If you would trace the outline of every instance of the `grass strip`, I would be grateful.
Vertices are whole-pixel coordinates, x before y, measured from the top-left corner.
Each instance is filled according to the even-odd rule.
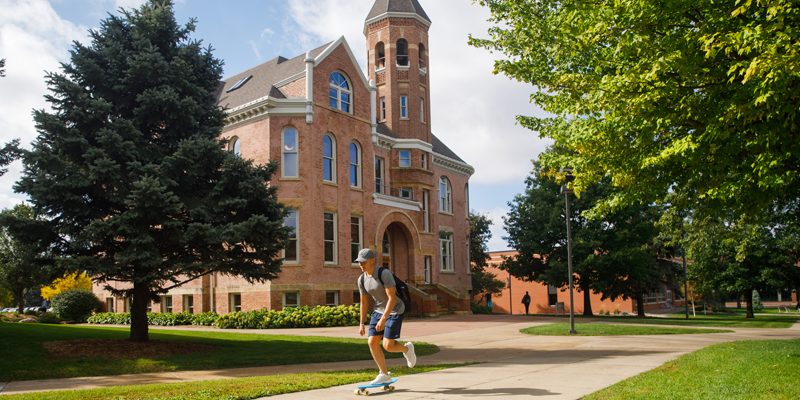
[[[728,333],[734,332],[730,330],[708,329],[682,328],[625,325],[597,324],[575,324],[576,334],[569,334],[570,323],[556,323],[546,325],[531,327],[520,330],[521,333],[534,335],[557,336],[609,336],[632,335],[656,335],[689,334]]]
[[[342,338],[239,333],[214,330],[202,331],[190,331],[150,330],[150,338],[156,340],[202,343],[216,346],[216,350],[207,354],[181,355],[161,357],[130,359],[114,359],[98,358],[50,360],[39,342],[81,339],[125,339],[129,337],[129,329],[123,328],[57,325],[0,323],[0,335],[3,339],[3,344],[0,348],[0,381],[45,379],[175,371],[219,369],[245,367],[364,360],[372,359],[366,340],[361,338]],[[414,345],[418,356],[430,355],[439,351],[437,346],[421,342]],[[386,358],[400,358],[402,354],[386,353]]]
[[[788,340],[742,341],[730,343],[720,343],[680,357],[653,370],[631,378],[585,397],[581,400],[600,400],[645,399],[649,400],[694,399],[747,400],[762,399],[779,400],[800,398],[800,385],[796,385],[800,378],[800,339]]]
[[[364,370],[292,374],[178,383],[129,386],[121,386],[99,389],[32,393],[2,396],[3,400],[82,400],[87,399],[102,400],[246,400],[275,395],[325,388],[342,385],[367,382],[375,378],[376,369]],[[418,366],[412,369],[405,367],[392,369],[392,375],[396,377],[457,367],[469,364],[444,364],[429,366]]]
[[[581,315],[575,315],[575,319],[611,322],[618,324],[630,323],[635,324],[668,325],[706,327],[751,328],[789,328],[800,319],[800,315],[783,314],[757,315],[752,319],[746,319],[744,314],[735,313],[715,314],[710,313],[705,315],[700,313],[695,316],[690,315],[689,320],[685,319],[685,314],[670,314],[664,317],[648,317],[642,318],[634,316],[603,316],[585,317]],[[555,318],[551,315],[541,315],[538,317]],[[569,319],[562,317],[555,317],[561,319]]]

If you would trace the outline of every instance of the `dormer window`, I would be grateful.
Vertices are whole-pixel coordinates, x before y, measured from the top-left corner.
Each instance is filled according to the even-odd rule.
[[[396,46],[397,50],[397,66],[409,66],[408,57],[408,45],[406,39],[399,39]]]
[[[351,108],[351,92],[349,84],[345,77],[340,72],[334,72],[330,78],[330,107],[336,109],[349,113]]]
[[[375,68],[376,70],[385,68],[385,47],[383,42],[379,42],[376,46],[375,51]]]
[[[254,76],[250,75],[246,77],[237,82],[236,84],[226,91],[226,93],[229,93],[240,88],[246,83]]]

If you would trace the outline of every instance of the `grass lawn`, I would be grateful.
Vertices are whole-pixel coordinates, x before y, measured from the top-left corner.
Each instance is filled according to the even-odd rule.
[[[607,336],[630,335],[655,335],[688,334],[727,333],[734,332],[730,330],[708,329],[680,328],[648,326],[624,325],[596,324],[575,324],[576,335],[569,335],[570,323],[556,323],[533,327],[520,330],[521,333],[535,335],[558,336]]]
[[[0,381],[42,379],[188,370],[204,370],[211,369],[360,360],[368,360],[372,358],[365,339],[269,335],[236,333],[221,331],[184,331],[150,330],[150,339],[158,340],[202,343],[217,346],[216,350],[208,354],[182,355],[160,358],[116,359],[95,358],[83,359],[50,360],[39,342],[81,339],[125,339],[129,337],[129,329],[102,327],[36,324],[0,323]],[[416,354],[420,356],[433,354],[439,351],[437,346],[425,343],[415,343]],[[387,358],[399,358],[402,354],[387,354]]]
[[[781,311],[777,308],[765,308],[759,311],[754,311],[754,314],[770,314],[788,316],[800,316],[800,313],[796,312],[794,306],[790,306],[790,313],[786,313]],[[728,308],[727,310],[734,313],[739,314],[746,315],[746,309]]]
[[[34,393],[3,396],[2,399],[15,400],[81,400],[85,399],[100,400],[121,400],[126,399],[151,400],[244,400],[275,395],[371,381],[376,376],[376,369],[367,370],[294,374],[232,379],[166,384],[143,385],[84,390]],[[432,366],[418,366],[412,369],[406,368],[392,368],[392,375],[396,377],[462,366],[468,364],[449,364]],[[377,394],[381,389],[373,389]]]
[[[790,340],[746,341],[717,344],[690,354],[685,355],[658,368],[626,380],[585,397],[581,400],[649,399],[647,400],[698,399],[743,400],[760,399],[800,399],[800,340]]]
[[[684,313],[666,315],[666,317],[651,317],[641,318],[634,316],[585,317],[581,315],[575,315],[575,319],[588,319],[598,321],[604,321],[616,324],[623,324],[627,323],[636,324],[670,325],[706,327],[771,328],[789,328],[800,319],[800,314],[781,314],[757,315],[752,319],[746,319],[744,313],[706,314],[698,313],[694,318],[690,311],[689,320],[685,319]],[[553,316],[542,315],[538,316],[553,318]],[[568,317],[561,317],[568,322]]]

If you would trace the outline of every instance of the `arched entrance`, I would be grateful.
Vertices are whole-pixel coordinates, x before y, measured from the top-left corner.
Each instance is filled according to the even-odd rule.
[[[396,221],[388,225],[382,236],[383,237],[381,245],[382,249],[382,259],[381,265],[391,270],[399,278],[408,281],[413,274],[413,260],[409,255],[412,243],[407,236],[406,232],[402,225]]]

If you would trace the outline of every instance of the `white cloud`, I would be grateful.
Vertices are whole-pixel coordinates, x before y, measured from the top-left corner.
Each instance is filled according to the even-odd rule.
[[[258,44],[254,41],[250,40],[252,41],[249,41],[250,44],[254,53],[259,60],[262,58],[260,52],[258,48]]]
[[[486,8],[461,0],[422,1],[422,5],[432,22],[429,36],[432,131],[457,154],[477,170],[471,181],[488,184],[503,184],[521,182],[530,170],[530,160],[537,156],[549,142],[539,139],[538,134],[516,125],[515,115],[543,115],[543,112],[529,103],[529,98],[534,89],[531,85],[510,81],[507,77],[491,75],[497,55],[467,45],[468,34],[483,37],[487,36],[489,12]],[[305,46],[299,53],[344,35],[362,68],[366,69],[366,43],[363,33],[363,23],[374,2],[359,0],[290,0],[289,5],[291,17],[296,24],[292,32],[298,42]]]
[[[85,40],[87,29],[60,18],[46,0],[0,0],[0,7],[3,11],[0,15],[0,58],[6,58],[6,77],[0,78],[0,104],[0,145],[19,137],[25,147],[36,138],[36,133],[31,113],[33,109],[50,109],[43,96],[48,93],[44,77],[46,72],[59,72],[61,63],[69,60],[69,51],[73,40]],[[0,207],[7,207],[22,201],[22,196],[13,193],[12,186],[19,177],[21,166],[18,162],[9,166],[9,172],[0,179]]]
[[[270,36],[274,34],[274,32],[272,29],[268,28],[266,28],[261,34],[260,36],[263,40],[266,36]]]

